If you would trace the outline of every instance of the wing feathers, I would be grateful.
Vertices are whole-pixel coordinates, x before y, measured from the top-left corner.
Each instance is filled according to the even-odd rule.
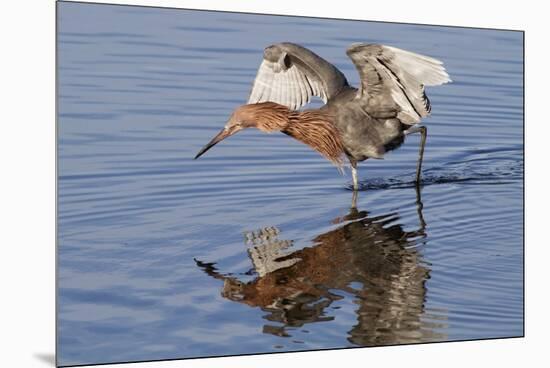
[[[309,83],[306,76],[302,73],[300,73],[296,68],[295,70],[296,76],[298,81],[302,96],[302,106],[310,102],[310,99],[313,94],[310,88]]]
[[[290,43],[280,43],[267,47],[264,51],[264,58],[260,66],[249,97],[248,103],[254,103],[270,101],[284,105],[292,109],[297,109],[309,102],[312,96],[318,96],[326,103],[329,98],[339,92],[343,86],[347,85],[347,81],[341,72],[331,64],[309,50],[298,45]]]
[[[430,57],[388,46],[371,44],[355,44],[348,48],[347,53],[354,63],[360,75],[361,81],[361,88],[356,97],[365,100],[365,108],[371,115],[376,116],[381,106],[393,105],[397,117],[405,124],[415,124],[430,113],[431,109],[430,103],[424,91],[424,86],[431,86],[443,84],[451,81],[441,61]],[[384,108],[384,113],[388,110]]]
[[[357,68],[361,79],[361,85],[356,98],[363,100],[365,110],[373,116],[388,116],[392,113],[407,124],[414,124],[431,112],[430,102],[425,93],[424,86],[433,86],[443,84],[451,81],[441,61],[433,58],[389,46],[370,44],[354,44],[348,48],[347,53]],[[348,84],[342,73],[334,66],[307,49],[293,43],[278,43],[264,49],[264,58],[258,70],[249,98],[248,103],[271,101],[284,105],[294,110],[310,102],[312,96],[317,96],[326,102]]]
[[[409,72],[417,81],[426,86],[431,86],[440,85],[451,81],[441,61],[430,57],[414,53],[404,50],[389,46],[383,46],[392,52],[396,64],[405,71]]]

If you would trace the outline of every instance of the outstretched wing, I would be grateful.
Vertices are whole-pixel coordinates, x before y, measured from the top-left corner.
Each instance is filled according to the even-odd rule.
[[[388,117],[395,116],[400,119],[403,123],[412,125],[419,122],[421,118],[429,115],[431,109],[429,100],[424,91],[424,86],[431,86],[443,84],[451,81],[441,61],[436,59],[389,46],[370,44],[353,44],[347,50],[347,54],[355,65],[359,73],[361,81],[361,86],[356,97],[363,100],[365,110],[373,117]]]
[[[334,66],[308,49],[292,43],[279,43],[267,47],[264,51],[264,56],[253,85],[248,103],[255,103],[268,101],[275,102],[295,110],[309,102],[312,96],[318,96],[325,102],[340,91],[342,87],[349,85],[343,74]]]

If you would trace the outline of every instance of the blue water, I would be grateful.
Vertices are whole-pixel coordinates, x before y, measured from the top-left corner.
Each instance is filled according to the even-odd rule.
[[[58,3],[58,361],[62,365],[190,357],[517,336],[523,336],[523,130],[522,33],[516,32],[350,21],[70,3]],[[302,44],[338,66],[355,86],[359,78],[344,49],[353,42],[380,42],[442,59],[454,83],[427,89],[434,111],[424,122],[428,129],[423,186],[418,194],[413,184],[419,137],[411,136],[404,145],[381,160],[370,160],[359,166],[362,187],[353,210],[349,171],[343,176],[319,155],[283,134],[266,134],[250,129],[227,139],[195,162],[194,155],[223,126],[234,108],[246,101],[265,46],[283,40]]]

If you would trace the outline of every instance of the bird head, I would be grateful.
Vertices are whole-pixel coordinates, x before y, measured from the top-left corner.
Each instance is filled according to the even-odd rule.
[[[231,136],[235,134],[239,131],[245,128],[244,124],[242,122],[235,118],[235,114],[233,114],[222,130],[209,141],[197,154],[194,159],[198,158],[215,145],[226,138]]]
[[[222,130],[215,136],[199,151],[195,157],[197,159],[212,147],[226,138],[231,136],[244,129],[254,127],[266,132],[281,130],[288,124],[288,118],[289,110],[284,106],[271,102],[264,102],[262,103],[242,105],[235,109],[231,116]]]

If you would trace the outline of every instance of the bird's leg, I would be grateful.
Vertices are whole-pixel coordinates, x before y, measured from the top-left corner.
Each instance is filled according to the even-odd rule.
[[[352,173],[353,187],[354,191],[357,191],[359,189],[358,182],[358,178],[357,169],[354,167],[352,167]]]
[[[352,175],[353,185],[353,189],[354,191],[358,191],[359,187],[358,182],[357,163],[356,162],[352,162],[351,165]]]
[[[421,138],[419,150],[419,157],[417,162],[417,166],[415,182],[420,183],[421,174],[421,170],[425,145],[427,136],[427,128],[424,126],[420,126],[416,127],[412,127],[407,130],[403,132],[406,136],[415,133],[421,133]]]

